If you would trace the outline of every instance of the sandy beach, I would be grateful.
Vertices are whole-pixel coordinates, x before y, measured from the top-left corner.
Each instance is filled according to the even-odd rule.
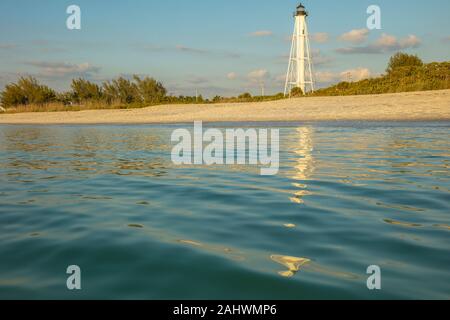
[[[356,96],[328,97],[313,97],[257,103],[179,105],[168,105],[154,106],[141,109],[117,110],[93,110],[74,112],[22,113],[14,114],[0,114],[0,124],[140,124],[163,123],[178,123],[198,121],[211,122],[223,122],[314,121],[364,120],[377,121],[419,121],[450,120],[450,90],[415,92],[392,94]]]

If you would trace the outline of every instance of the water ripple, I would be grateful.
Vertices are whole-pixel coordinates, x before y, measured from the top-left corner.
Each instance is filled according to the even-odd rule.
[[[170,160],[170,135],[175,126],[22,126],[0,126],[0,298],[71,298],[70,293],[64,289],[66,266],[78,263],[85,271],[83,298],[193,299],[200,298],[236,299],[281,298],[296,299],[329,298],[428,298],[447,299],[450,291],[450,249],[448,245],[450,225],[450,154],[449,123],[326,123],[322,124],[290,124],[281,128],[279,176],[260,177],[258,168],[245,166],[177,167]],[[365,286],[366,270],[369,265],[379,265],[383,271],[383,291],[375,297]]]

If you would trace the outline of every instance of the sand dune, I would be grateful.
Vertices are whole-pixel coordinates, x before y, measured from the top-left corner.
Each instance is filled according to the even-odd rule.
[[[324,121],[347,120],[402,121],[431,120],[450,120],[450,90],[442,90],[440,91],[432,91],[377,95],[334,97],[315,97],[276,101],[272,102],[201,105],[169,105],[155,106],[141,109],[123,110],[94,110],[75,112],[0,114],[0,124],[136,124],[192,122],[201,120],[205,122],[248,121]]]

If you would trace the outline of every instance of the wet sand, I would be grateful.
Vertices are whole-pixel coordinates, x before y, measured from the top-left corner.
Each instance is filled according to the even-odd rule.
[[[255,103],[237,103],[186,105],[168,105],[154,106],[141,109],[117,110],[94,110],[67,112],[24,113],[12,114],[0,114],[0,124],[140,124],[163,123],[181,123],[197,121],[212,122],[242,122],[335,121],[353,120],[364,121],[423,121],[450,120],[450,90],[442,90],[391,94],[335,97],[313,97]]]

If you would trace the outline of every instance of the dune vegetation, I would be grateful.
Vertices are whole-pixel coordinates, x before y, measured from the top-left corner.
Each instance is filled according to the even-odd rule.
[[[416,91],[437,90],[450,89],[450,62],[432,63],[425,64],[421,59],[416,56],[403,53],[396,53],[390,60],[385,74],[379,77],[367,79],[355,82],[342,82],[327,88],[321,89],[310,95],[317,96],[359,95],[372,94],[394,93]]]
[[[284,99],[284,95],[280,93],[269,96],[253,96],[249,93],[244,93],[236,97],[225,97],[217,96],[211,99],[205,99],[201,96],[176,96],[168,95],[167,90],[162,83],[150,77],[142,78],[138,76],[134,76],[130,79],[122,77],[99,84],[85,79],[72,79],[70,90],[63,92],[59,92],[39,82],[32,76],[20,78],[17,82],[8,84],[0,94],[1,106],[8,112],[76,111],[92,109],[117,109],[140,108],[154,105],[169,104],[197,104],[220,103],[255,102],[272,101]],[[294,88],[291,93],[291,97],[354,95],[377,94],[416,91],[450,89],[450,62],[432,63],[425,64],[419,57],[402,53],[396,53],[390,60],[385,74],[375,78],[366,79],[355,82],[341,82],[330,87],[317,90],[304,96],[299,88]]]

